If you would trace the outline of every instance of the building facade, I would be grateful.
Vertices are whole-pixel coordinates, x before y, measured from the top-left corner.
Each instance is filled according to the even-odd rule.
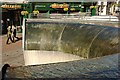
[[[23,17],[27,18],[28,16],[29,18],[33,15],[37,15],[42,13],[46,13],[45,16],[50,16],[48,15],[54,13],[69,14],[75,12],[83,13],[88,14],[88,12],[90,16],[95,16],[95,15],[99,16],[104,15],[115,15],[115,16],[119,15],[120,11],[120,0],[27,0],[23,1],[23,3],[19,3],[15,2],[17,3],[7,2],[2,2],[1,9],[2,7],[2,21],[3,19],[2,24],[4,25],[5,31],[8,25],[12,25],[13,24],[17,26],[21,26]],[[6,34],[6,31],[5,32]]]
[[[44,11],[42,12],[46,11],[46,12],[48,11],[52,13],[53,12],[59,13],[60,12],[64,12],[68,13],[76,11],[79,12],[91,12],[91,13],[92,16],[97,15],[117,15],[118,10],[119,12],[120,6],[119,8],[120,4],[120,1],[118,0],[43,0],[45,1],[41,0],[30,0],[26,1],[27,3],[32,5],[31,11],[29,10],[30,13],[35,10],[37,10],[41,12]]]
[[[103,1],[98,1],[97,7],[98,5],[98,11],[99,15],[117,15],[117,14],[120,10],[120,1],[118,0],[114,1],[109,2],[111,1],[107,1],[101,2]]]
[[[20,26],[20,24],[22,20],[21,12],[22,10],[22,4],[8,3],[2,3],[1,7],[2,9],[1,13],[2,13],[1,17],[2,15],[2,21],[1,19],[2,25],[2,31],[3,29],[2,33],[5,34],[7,33],[7,27],[12,25],[19,26]]]

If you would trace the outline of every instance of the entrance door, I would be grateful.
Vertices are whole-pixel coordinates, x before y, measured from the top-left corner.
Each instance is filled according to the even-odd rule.
[[[2,12],[2,16],[3,24],[2,29],[2,33],[5,34],[7,33],[7,27],[12,25],[19,26],[20,26],[20,10],[5,10],[3,11]]]

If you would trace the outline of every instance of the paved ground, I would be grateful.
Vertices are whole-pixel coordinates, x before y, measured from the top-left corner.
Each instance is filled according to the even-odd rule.
[[[120,72],[118,66],[118,57],[120,54],[115,54],[113,55],[105,56],[100,58],[92,59],[77,60],[77,61],[66,62],[50,64],[41,65],[29,66],[12,67],[8,68],[7,73],[7,78],[21,78],[23,80],[26,78],[29,80],[33,80],[35,78],[59,78],[61,79],[59,80],[63,80],[60,78],[69,78],[73,78],[73,80],[76,80],[75,78],[77,78],[77,80],[84,80],[88,79],[89,80],[104,80],[102,79],[107,80],[119,80],[120,78],[119,74]],[[69,80],[71,79],[67,79]]]
[[[9,40],[10,44],[6,44],[7,37],[8,36],[4,35],[2,37],[2,60],[3,64],[6,64],[7,63],[11,65],[12,66],[19,66],[24,65],[24,60],[22,48],[22,40],[16,41],[15,43],[11,43]],[[17,36],[18,36],[20,39],[22,34],[20,32]]]

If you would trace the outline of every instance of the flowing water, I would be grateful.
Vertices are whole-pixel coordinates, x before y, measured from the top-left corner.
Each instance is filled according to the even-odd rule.
[[[101,26],[90,24],[82,24],[78,22],[74,21],[69,21],[57,19],[43,19],[39,20],[35,19],[31,20],[32,19],[28,19],[26,22],[24,41],[24,46],[25,54],[24,52],[26,62],[30,60],[30,56],[29,55],[31,54],[32,56],[37,55],[37,56],[39,55],[41,59],[37,58],[36,59],[34,58],[33,60],[37,61],[37,64],[38,63],[43,60],[44,63],[44,59],[47,58],[46,60],[47,60],[50,62],[60,62],[56,59],[52,60],[51,58],[58,58],[61,62],[61,57],[60,60],[57,56],[61,56],[59,54],[63,55],[63,54],[64,52],[66,57],[68,53],[69,54],[73,55],[77,55],[77,57],[72,57],[75,58],[69,57],[69,61],[72,60],[79,59],[82,57],[85,58],[90,58],[99,57],[116,53],[118,53],[120,52],[118,49],[119,45],[118,40],[118,36],[120,29],[106,26]],[[62,61],[67,61],[68,59],[66,58],[65,60],[64,56],[63,56]],[[46,52],[41,54],[41,51],[47,51],[47,55]],[[38,51],[37,53],[33,52],[31,51]],[[54,57],[50,57],[49,59],[48,55]],[[52,54],[54,53],[55,55],[53,56]],[[32,62],[36,63],[34,61]],[[43,58],[41,57],[44,56]]]

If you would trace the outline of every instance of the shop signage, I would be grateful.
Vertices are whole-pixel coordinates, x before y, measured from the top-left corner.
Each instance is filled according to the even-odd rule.
[[[61,4],[53,3],[55,4],[51,4],[50,7],[55,8],[69,8],[69,5],[65,3]]]
[[[71,7],[79,7],[79,6],[75,6],[75,5],[72,6]],[[81,7],[81,6],[80,7]]]
[[[46,5],[35,5],[35,8],[40,7],[46,7]]]
[[[21,5],[5,5],[7,4],[1,6],[2,8],[13,9],[20,9],[21,7]]]
[[[71,11],[75,11],[75,8],[70,8]]]

